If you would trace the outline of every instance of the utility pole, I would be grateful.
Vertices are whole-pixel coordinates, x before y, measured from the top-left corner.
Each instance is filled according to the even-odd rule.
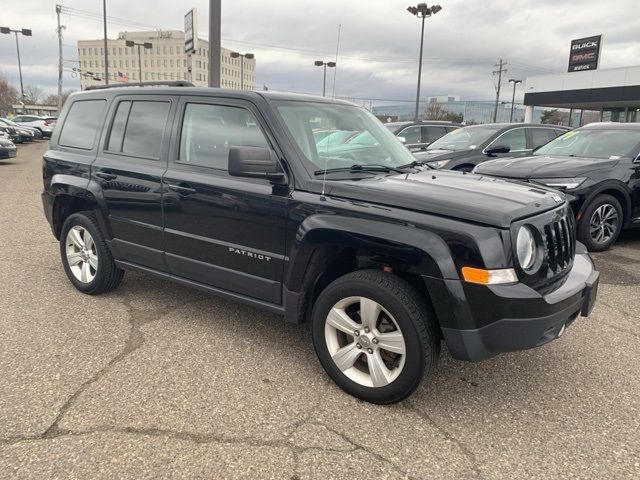
[[[208,86],[219,88],[220,86],[221,74],[220,70],[221,42],[221,0],[209,0],[209,59]],[[196,31],[193,36],[197,35]]]
[[[507,72],[506,68],[504,68],[507,64],[501,57],[498,62],[500,63],[493,65],[499,69],[492,72],[494,75],[498,73],[498,80],[496,90],[496,97],[493,115],[493,123],[497,123],[497,114],[499,102],[501,83],[502,74]]]
[[[56,5],[57,23],[58,47],[59,51],[58,66],[58,114],[59,116],[62,108],[62,94],[63,72],[63,62],[62,39],[62,31],[67,27],[61,25],[60,21],[61,5],[57,4]]]
[[[104,74],[105,85],[109,84],[108,60],[108,53],[107,30],[107,21],[106,4],[106,0],[103,0],[103,20],[104,42],[104,60],[105,66],[104,64],[105,69]]]

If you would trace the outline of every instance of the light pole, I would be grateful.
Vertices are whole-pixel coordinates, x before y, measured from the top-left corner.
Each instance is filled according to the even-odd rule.
[[[510,78],[509,83],[513,84],[513,90],[511,108],[510,119],[510,123],[513,122],[513,118],[515,102],[515,95],[517,83],[518,84],[522,83],[522,80],[511,79]]]
[[[5,34],[15,33],[16,44],[17,52],[18,65],[19,69],[20,89],[21,96],[20,98],[20,102],[23,106],[23,113],[24,111],[24,92],[22,75],[21,68],[20,50],[19,47],[18,32],[25,36],[32,36],[32,32],[31,29],[22,29],[18,30],[7,27],[0,27],[0,33]]]
[[[230,55],[233,58],[241,58],[241,90],[244,90],[244,60],[245,58],[250,60],[254,58],[254,54],[250,53],[242,54],[238,52],[231,52]]]
[[[411,6],[407,8],[408,12],[422,20],[421,31],[418,78],[414,121],[419,119],[419,109],[420,89],[421,81],[422,59],[423,51],[424,31],[425,19],[428,18],[442,10],[442,6],[435,5],[428,7],[426,3],[420,3],[415,6]]]
[[[145,49],[152,49],[153,45],[151,42],[138,43],[127,39],[125,43],[127,47],[137,46],[137,50],[139,62],[139,81],[141,84],[142,80],[142,75],[141,50],[140,48],[141,46]]]
[[[325,62],[321,60],[319,60],[314,62],[314,65],[323,67],[324,72],[323,79],[323,96],[326,96],[326,71],[327,67],[332,68],[336,67],[336,62]]]

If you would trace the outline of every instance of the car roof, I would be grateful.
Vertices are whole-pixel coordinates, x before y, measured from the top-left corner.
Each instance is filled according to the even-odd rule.
[[[74,99],[80,96],[84,96],[98,98],[104,98],[111,96],[124,94],[129,95],[142,95],[146,94],[161,95],[185,95],[219,97],[231,97],[240,99],[253,100],[259,98],[263,98],[269,101],[297,101],[338,104],[353,106],[358,106],[352,103],[342,100],[325,97],[306,94],[270,91],[246,91],[213,87],[155,86],[150,87],[146,86],[139,87],[139,86],[132,85],[127,87],[121,86],[106,88],[93,89],[75,93],[72,95]]]
[[[566,130],[570,130],[570,128],[565,126],[557,125],[546,124],[528,123],[488,123],[486,124],[480,124],[465,126],[461,127],[466,129],[481,128],[491,128],[497,130],[506,130],[510,128],[519,127],[538,127],[559,129]]]
[[[424,120],[422,121],[405,121],[387,122],[383,124],[387,126],[400,127],[414,125],[448,125],[455,126],[460,125],[451,121],[431,120]]]
[[[583,126],[579,129],[608,129],[615,130],[613,129],[626,130],[640,130],[640,123],[630,123],[608,122],[594,122]]]

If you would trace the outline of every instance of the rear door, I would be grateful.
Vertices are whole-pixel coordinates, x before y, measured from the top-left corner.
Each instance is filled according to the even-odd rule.
[[[110,109],[108,129],[101,142],[100,149],[91,170],[91,178],[100,185],[104,201],[103,205],[112,231],[111,249],[117,259],[162,271],[167,271],[163,258],[162,211],[162,190],[161,179],[167,167],[167,156],[169,137],[166,131],[176,104],[175,98],[169,96],[149,95],[115,97]]]
[[[183,97],[180,101],[168,170],[164,176],[165,193],[165,258],[172,274],[203,284],[274,304],[281,304],[281,287],[285,254],[285,226],[288,189],[272,185],[268,180],[232,177],[228,173],[228,153],[231,146],[248,146],[273,148],[274,144],[258,112],[250,102],[233,99],[198,97]]]

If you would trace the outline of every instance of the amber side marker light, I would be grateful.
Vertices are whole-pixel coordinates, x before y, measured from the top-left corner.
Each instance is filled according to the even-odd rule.
[[[500,269],[488,270],[471,267],[462,267],[462,276],[465,281],[471,283],[483,285],[488,285],[514,283],[518,281],[517,275],[514,269]]]

